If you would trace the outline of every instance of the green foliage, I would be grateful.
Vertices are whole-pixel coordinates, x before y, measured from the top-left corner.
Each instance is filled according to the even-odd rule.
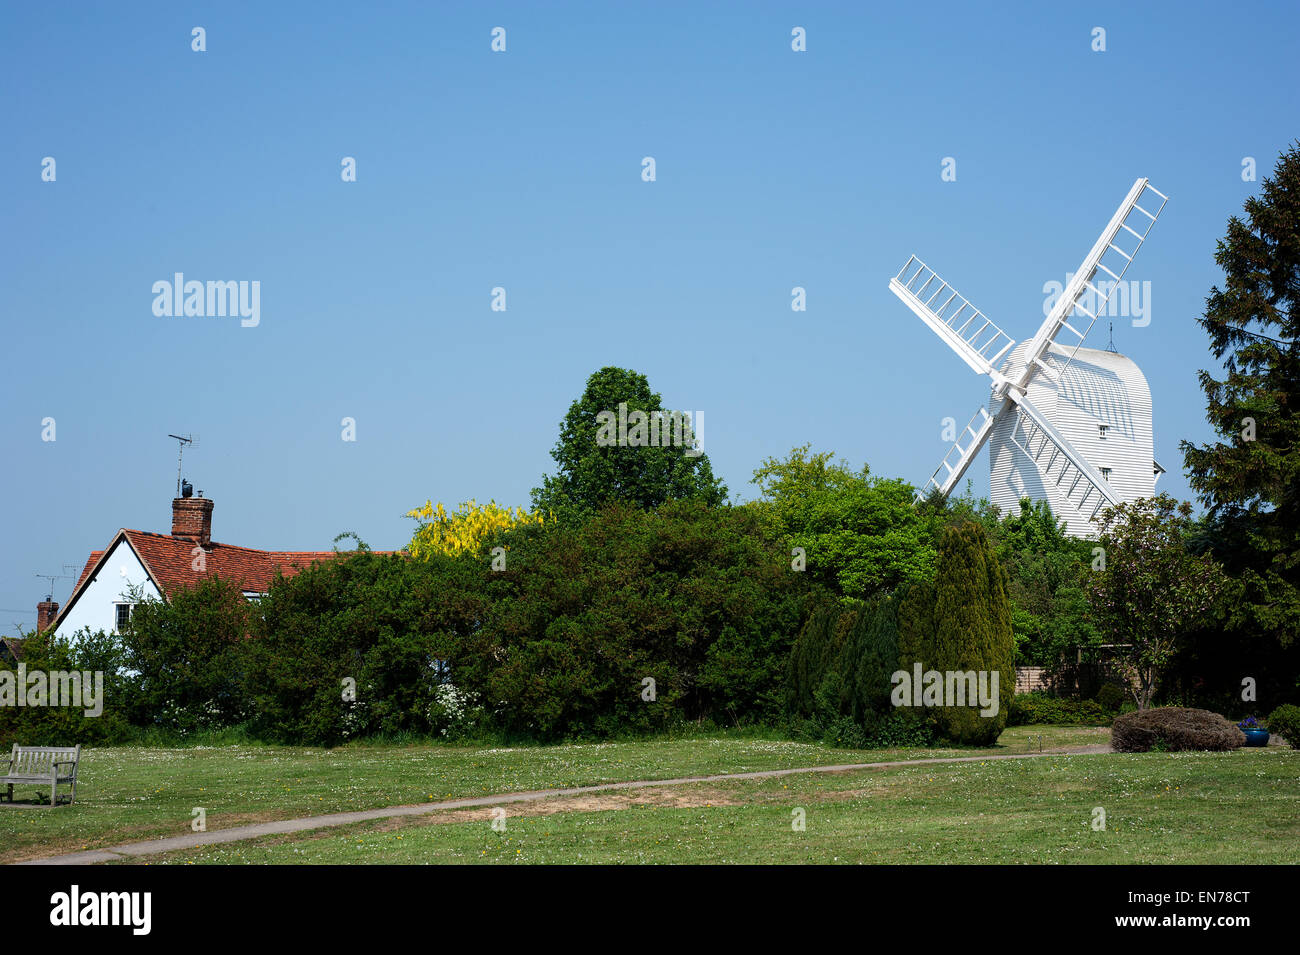
[[[177,589],[169,602],[152,599],[137,600],[123,639],[128,667],[138,675],[133,702],[133,722],[183,734],[202,729],[229,726],[242,722],[251,713],[246,689],[247,657],[256,616],[238,584],[215,577],[202,579],[194,588]]]
[[[1135,687],[1133,696],[1140,710],[1150,705],[1156,686],[1184,635],[1208,619],[1223,588],[1224,576],[1218,564],[1207,555],[1192,553],[1186,541],[1193,528],[1190,506],[1164,495],[1103,509],[1098,520],[1101,545],[1105,553],[1105,568],[1093,573],[1087,593],[1096,623],[1111,643],[1130,645],[1130,650],[1116,658],[1116,667]]]
[[[801,546],[806,554],[806,575],[847,598],[868,599],[892,592],[901,583],[929,579],[934,571],[934,550],[926,523],[913,506],[913,489],[904,481],[873,478],[866,466],[854,473],[845,462],[833,463],[833,451],[809,455],[809,445],[793,449],[787,460],[767,459],[752,478],[762,494],[759,500],[749,505],[770,521],[790,549]]]
[[[1054,671],[1075,657],[1078,648],[1093,647],[1105,642],[1089,618],[1086,591],[1095,542],[1068,536],[1046,502],[1022,499],[1017,512],[1003,515],[985,499],[976,500],[968,494],[945,499],[935,491],[917,506],[929,524],[937,547],[947,526],[967,520],[980,524],[992,541],[1008,577],[1007,590],[1011,605],[1017,664],[1042,666]]]
[[[1116,717],[1112,725],[1112,745],[1116,752],[1147,752],[1153,750],[1172,752],[1192,750],[1225,751],[1239,748],[1245,741],[1244,735],[1237,726],[1222,716],[1202,709],[1175,707],[1157,707],[1126,713]]]
[[[1126,697],[1123,689],[1112,683],[1105,683],[1099,689],[1096,696],[1096,701],[1106,712],[1113,713],[1118,712],[1124,704]]]
[[[981,525],[966,521],[945,528],[934,582],[913,585],[902,600],[898,615],[900,669],[911,671],[914,663],[920,663],[924,671],[999,671],[999,706],[996,716],[982,717],[978,706],[939,706],[934,712],[941,734],[958,742],[985,746],[995,741],[1006,724],[1015,683],[1014,652],[1010,605],[1006,592],[1006,576]]]
[[[1190,483],[1209,510],[1215,528],[1209,542],[1232,576],[1226,626],[1234,637],[1252,638],[1262,634],[1286,647],[1300,634],[1300,345],[1300,144],[1293,144],[1279,159],[1273,176],[1262,179],[1259,195],[1245,201],[1246,221],[1234,216],[1228,221],[1226,237],[1218,243],[1215,259],[1226,275],[1223,287],[1212,287],[1200,323],[1209,335],[1211,352],[1226,368],[1223,379],[1202,370],[1198,376],[1207,401],[1207,418],[1220,439],[1212,444],[1181,443]]]
[[[620,404],[626,405],[629,418],[634,411],[650,415],[663,412],[660,395],[652,391],[645,376],[630,370],[607,366],[589,377],[583,395],[572,403],[561,425],[560,437],[551,454],[559,468],[557,476],[543,476],[543,486],[532,490],[534,508],[562,520],[578,520],[609,502],[622,502],[643,508],[654,508],[670,500],[697,499],[712,505],[723,504],[728,493],[724,485],[713,477],[708,456],[688,446],[622,446],[597,442],[603,427],[597,417],[609,412],[617,416]]]
[[[796,718],[812,720],[823,726],[847,714],[853,674],[849,655],[846,651],[849,632],[863,612],[865,606],[858,602],[843,603],[832,599],[824,599],[814,609],[801,629],[789,656],[787,684],[788,688],[787,711]]]
[[[815,719],[796,721],[789,727],[794,738],[820,742],[828,746],[855,749],[920,748],[932,745],[936,738],[934,721],[925,713],[904,709],[894,709],[884,713],[867,713],[862,721],[846,716],[836,716],[828,722]]]
[[[990,530],[998,556],[1008,575],[1008,595],[1014,608],[1013,619],[1018,663],[1053,668],[1078,648],[1098,645],[1104,641],[1090,621],[1085,588],[1095,542],[1068,536],[1046,501],[1033,502],[1022,499],[1019,513],[1007,516]]]
[[[1273,710],[1264,723],[1270,733],[1274,733],[1284,738],[1292,749],[1300,749],[1300,707],[1293,704],[1283,704]]]
[[[77,672],[103,675],[102,713],[87,717],[85,707],[0,705],[0,749],[7,753],[14,744],[30,746],[106,745],[122,741],[130,735],[129,702],[134,694],[133,681],[126,672],[126,653],[116,634],[82,632],[73,638],[61,638],[48,631],[26,635],[21,663],[26,676],[39,672],[44,674]],[[18,665],[0,660],[0,671],[9,673],[17,691]],[[87,690],[83,682],[83,700]]]
[[[853,739],[855,747],[895,726],[883,728],[876,724],[891,713],[890,676],[898,667],[897,601],[889,597],[874,602],[822,600],[810,613],[791,650],[787,672],[787,716],[796,723],[804,722],[823,731],[804,727],[802,736],[832,735],[842,742]],[[846,728],[850,723],[859,728],[851,734]]]
[[[783,673],[793,640],[806,611],[807,580],[795,573],[754,514],[742,508],[715,508],[697,500],[671,502],[651,512],[625,504],[608,504],[587,521],[511,531],[508,569],[498,575],[502,588],[480,626],[448,651],[455,684],[490,702],[489,724],[506,732],[541,740],[664,729],[679,720],[712,720],[720,725],[775,720],[783,705]],[[646,678],[654,680],[654,699],[648,699]]]
[[[1008,726],[1035,725],[1105,725],[1110,719],[1106,708],[1098,701],[1054,697],[1043,693],[1014,694],[1010,704]]]
[[[317,563],[291,578],[277,580],[261,603],[260,636],[249,642],[248,693],[252,704],[251,729],[262,738],[277,741],[332,745],[348,739],[379,734],[450,734],[471,720],[475,701],[447,682],[445,664],[487,613],[487,566],[469,557],[434,556],[425,561],[359,551],[348,557]],[[355,688],[354,699],[347,699],[344,690]]]

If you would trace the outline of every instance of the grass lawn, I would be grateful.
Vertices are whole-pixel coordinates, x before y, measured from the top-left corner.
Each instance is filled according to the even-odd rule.
[[[136,861],[156,863],[818,863],[1090,863],[1151,864],[1294,863],[1300,860],[1300,753],[1274,748],[1221,753],[1060,755],[1033,759],[933,765],[707,784],[562,798],[507,808],[504,832],[492,830],[490,809],[459,810],[431,816],[387,820],[191,850]],[[1106,831],[1092,830],[1095,806],[1106,810]],[[792,830],[793,809],[805,812],[806,831]]]
[[[208,831],[246,823],[526,790],[579,786],[626,780],[653,779],[884,760],[1029,751],[1029,737],[1043,735],[1046,748],[1106,743],[1108,729],[1084,727],[1018,727],[1008,729],[992,749],[928,749],[850,750],[728,733],[708,737],[540,747],[491,748],[442,745],[396,746],[347,746],[331,750],[253,746],[166,748],[110,748],[83,750],[76,804],[53,809],[0,805],[0,863],[189,832],[194,807],[205,807]],[[17,800],[31,800],[39,789],[16,787]]]

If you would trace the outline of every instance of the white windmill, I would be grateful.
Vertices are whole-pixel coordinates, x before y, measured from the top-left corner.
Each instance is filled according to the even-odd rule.
[[[1072,535],[1095,534],[1093,522],[1101,507],[1152,495],[1160,467],[1153,459],[1152,411],[1149,387],[1135,363],[1114,351],[1082,348],[1085,338],[1117,289],[1126,294],[1122,278],[1168,200],[1144,178],[1137,180],[1031,340],[1020,346],[914,255],[891,281],[888,287],[977,373],[992,379],[990,409],[979,408],[926,485],[948,496],[986,443],[990,443],[991,503],[1015,514],[1020,498],[1047,500]]]

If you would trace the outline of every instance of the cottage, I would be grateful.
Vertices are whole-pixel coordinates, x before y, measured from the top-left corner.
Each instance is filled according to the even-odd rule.
[[[119,530],[104,550],[92,552],[66,604],[60,609],[57,603],[43,608],[40,630],[52,627],[57,636],[67,637],[82,630],[120,632],[128,622],[135,599],[168,599],[179,589],[195,586],[202,579],[215,576],[238,584],[246,598],[255,600],[266,594],[277,572],[289,578],[314,562],[335,557],[335,551],[313,552],[264,551],[213,542],[211,538],[213,499],[191,496],[187,483],[182,497],[173,499],[171,534],[164,534],[128,529]]]

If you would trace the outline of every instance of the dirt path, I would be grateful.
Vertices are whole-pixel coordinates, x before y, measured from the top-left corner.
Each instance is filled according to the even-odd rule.
[[[754,779],[763,779],[810,773],[831,773],[935,764],[1038,758],[1055,755],[1078,755],[1111,752],[1109,745],[1090,745],[1031,753],[961,757],[941,757],[899,761],[846,764],[655,780],[629,781],[560,789],[539,790],[451,800],[416,805],[337,813],[237,826],[206,832],[191,832],[182,835],[24,861],[15,865],[75,865],[101,863],[198,847],[327,828],[380,819],[426,815],[454,810],[532,802],[550,799],[580,797],[589,794]]]

